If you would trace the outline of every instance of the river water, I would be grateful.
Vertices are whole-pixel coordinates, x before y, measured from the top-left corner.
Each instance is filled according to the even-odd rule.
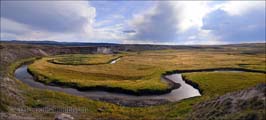
[[[139,96],[131,95],[120,93],[114,93],[102,91],[80,91],[76,90],[78,89],[55,86],[47,85],[40,82],[35,81],[32,75],[27,71],[28,65],[24,65],[16,69],[16,70],[14,74],[15,77],[25,83],[32,87],[42,89],[44,89],[56,91],[63,92],[74,95],[87,97],[92,98],[98,97],[102,97],[109,98],[107,97],[114,98],[122,99],[135,100],[154,99],[160,100],[161,99],[173,102],[192,97],[199,96],[201,95],[199,91],[191,86],[191,85],[185,83],[182,78],[180,74],[174,73],[176,74],[166,75],[165,77],[173,81],[173,82],[181,84],[181,87],[178,88],[173,90],[169,93],[164,94],[160,95],[151,95]]]

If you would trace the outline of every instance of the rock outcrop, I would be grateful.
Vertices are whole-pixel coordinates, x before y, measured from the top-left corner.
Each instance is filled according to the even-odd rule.
[[[112,54],[113,53],[111,49],[112,48],[104,47],[97,47],[97,53],[106,54]]]
[[[198,120],[199,118],[203,120],[214,119],[224,119],[245,120],[265,120],[266,115],[265,115],[266,101],[265,103],[266,97],[265,98],[266,92],[266,84],[259,84],[256,86],[251,88],[236,92],[230,93],[224,95],[208,101],[202,102],[194,106],[193,111],[189,116],[188,120]]]
[[[74,120],[74,116],[73,118],[71,115],[63,113],[59,113],[61,114],[57,114],[55,117],[55,120]]]

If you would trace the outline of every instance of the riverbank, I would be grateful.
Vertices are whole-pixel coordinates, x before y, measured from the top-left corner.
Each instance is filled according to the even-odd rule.
[[[169,93],[174,89],[178,89],[181,85],[170,80],[164,78],[165,82],[167,82],[170,87],[166,89],[161,90],[151,89],[139,89],[135,91],[136,90],[125,89],[120,87],[102,86],[99,85],[95,86],[83,86],[76,83],[66,82],[60,82],[60,80],[56,80],[39,74],[38,73],[31,70],[32,69],[27,69],[29,73],[33,76],[34,76],[34,80],[43,83],[47,85],[64,87],[68,87],[76,89],[80,91],[103,91],[115,93],[119,93],[133,95],[138,96],[155,95],[160,95],[164,94]],[[48,80],[52,80],[51,82],[47,82]]]
[[[214,112],[210,109],[205,109],[202,111],[196,111],[192,109],[200,103],[205,101],[214,99],[224,94],[249,88],[265,81],[265,74],[260,74],[244,72],[240,74],[234,73],[216,72],[218,73],[204,73],[192,74],[193,77],[188,79],[199,84],[204,92],[203,96],[194,98],[186,99],[179,102],[149,107],[126,107],[98,101],[86,98],[49,90],[42,90],[31,87],[15,79],[2,74],[5,77],[1,77],[1,103],[7,110],[7,112],[2,112],[2,108],[0,117],[4,119],[12,119],[12,117],[24,119],[39,119],[37,118],[53,119],[56,114],[67,109],[74,110],[77,112],[64,112],[71,115],[76,119],[147,119],[151,119],[155,120],[164,119],[177,119],[184,120],[193,114],[202,115],[202,112],[210,117],[216,117],[215,110]],[[234,67],[245,63],[245,67],[251,69],[264,69],[264,62],[260,62],[260,59],[265,61],[265,51],[257,52],[251,52],[254,51],[258,51],[257,48],[263,48],[264,44],[261,46],[246,45],[245,47],[232,46],[216,46],[220,49],[211,49],[203,47],[195,50],[195,54],[190,48],[188,53],[183,49],[177,50],[179,58],[173,58],[167,57],[168,54],[172,54],[170,50],[166,52],[162,51],[152,51],[150,54],[161,52],[165,55],[167,59],[176,59],[175,63],[178,63],[178,66],[172,66],[176,68],[189,67],[194,69],[193,66],[200,67],[206,66],[213,67],[229,66]],[[63,52],[70,54],[69,52],[79,52],[79,48],[72,48],[75,50],[67,50],[71,48],[61,48],[45,46],[44,47],[36,46],[19,45],[7,46],[4,45],[0,51],[3,59],[1,59],[1,72],[8,70],[8,66],[25,58],[37,56],[44,56],[43,52],[49,55],[60,54]],[[266,111],[262,109],[258,110],[253,107],[249,107],[249,112],[241,111],[244,108],[240,107],[240,111],[232,113],[228,112],[218,115],[221,118],[226,115],[228,119],[233,116],[238,119],[236,114],[249,115],[256,116],[259,111]],[[205,62],[199,66],[198,65],[204,57]],[[220,54],[223,56],[223,60],[219,59]],[[251,103],[247,102],[249,106],[255,106]],[[41,112],[35,110],[50,110]],[[190,59],[196,62],[197,63],[191,63]],[[29,112],[20,110],[32,110]],[[228,108],[232,108],[232,106],[225,106]],[[255,53],[253,54],[244,54],[246,53]],[[245,92],[247,94],[253,91]],[[84,48],[82,51],[88,50]],[[189,55],[189,59],[185,57]],[[200,60],[195,61],[195,58]],[[216,61],[215,64],[211,61]],[[244,98],[242,102],[246,101]],[[258,53],[264,53],[261,55]],[[223,61],[222,63],[217,61]],[[224,103],[222,100],[220,103]]]
[[[143,106],[159,105],[177,101],[185,98],[179,97],[178,96],[179,93],[175,93],[175,91],[179,91],[179,89],[176,89],[167,94],[159,95],[154,94],[152,95],[144,95],[138,96],[122,93],[105,92],[102,90],[81,91],[78,90],[78,89],[66,87],[59,86],[56,84],[49,85],[39,82],[35,81],[33,76],[27,72],[27,65],[23,65],[16,70],[14,74],[17,79],[22,81],[22,82],[31,86],[32,87],[42,89],[48,89],[50,90],[63,92],[74,95],[80,96],[87,97],[91,99],[97,100],[114,103],[119,105],[135,107],[138,106],[138,107]],[[185,97],[186,98],[190,97],[197,96],[197,95],[192,94]],[[171,98],[171,96],[176,96],[176,99]],[[177,84],[179,83],[174,83]]]
[[[176,90],[170,91],[172,92],[168,95],[169,94],[163,95],[158,95],[154,94],[153,96],[146,96],[142,95],[142,97],[126,95],[126,93],[120,94],[109,93],[101,92],[99,91],[103,91],[102,89],[87,91],[79,91],[78,89],[72,88],[64,88],[66,87],[61,88],[58,84],[52,84],[45,86],[46,85],[41,85],[41,87],[37,85],[30,85],[33,87],[45,89],[48,89],[57,91],[66,92],[66,93],[81,96],[88,97],[91,99],[103,101],[125,106],[134,106],[134,107],[138,106],[142,106],[159,105],[177,101],[189,98],[187,95],[183,98],[174,100],[175,101],[169,101],[168,98],[170,96],[176,96],[178,99],[178,96],[181,96],[185,93],[174,93],[177,91],[181,91],[178,89],[183,89],[182,87],[191,85],[191,86],[200,91],[201,95],[203,92],[198,83],[194,82],[193,81],[186,78],[186,75],[181,75],[181,73],[177,73],[173,72],[171,75],[169,71],[168,74],[163,74],[163,78],[173,82],[180,82],[181,87]],[[33,77],[29,74],[30,75],[25,75],[29,73],[27,73],[27,67],[23,68],[22,66],[22,68],[24,72],[21,73],[15,72],[15,77],[16,75],[17,79],[30,78],[30,77],[32,78],[27,81],[23,80],[22,81],[27,84],[32,84],[32,82],[39,84],[42,84],[34,81]],[[230,72],[238,72],[242,73],[246,71],[236,71],[234,68],[234,71],[231,71],[227,69],[227,71],[218,69],[212,69],[214,73],[221,72],[226,72],[226,73]],[[180,75],[180,78],[173,78],[169,77],[174,75]],[[184,72],[185,74],[197,73],[195,69],[192,73]],[[199,96],[196,94],[191,94],[190,92],[191,96],[190,97]],[[189,89],[185,89],[186,93],[187,92],[191,91]],[[182,81],[188,84],[188,85],[183,84]],[[19,67],[18,71],[22,71],[20,69]],[[201,70],[200,70],[198,71],[203,72],[205,72]],[[209,70],[205,70],[208,72],[210,72]]]
[[[47,84],[51,85],[55,84],[59,86],[66,87],[70,87],[75,88],[81,91],[86,91],[99,90],[111,92],[129,94],[138,96],[147,95],[156,95],[168,93],[172,90],[180,87],[180,85],[171,81],[167,79],[161,79],[159,74],[157,70],[152,67],[147,70],[145,65],[134,65],[128,64],[124,65],[124,61],[128,56],[124,55],[123,59],[119,58],[120,59],[118,63],[112,64],[108,62],[110,64],[81,65],[64,65],[54,64],[46,61],[53,59],[53,57],[43,58],[34,62],[34,63],[30,65],[28,71],[34,76],[37,81]],[[117,66],[121,66],[121,68],[117,68]],[[114,62],[118,59],[113,59]],[[102,69],[105,72],[101,72]],[[105,56],[104,54],[100,56]]]
[[[110,55],[92,54],[86,54],[88,55],[80,54],[71,54],[69,55],[63,55],[53,56],[55,57],[47,61],[54,64],[67,65],[97,65],[106,64],[110,64],[114,61],[118,60],[119,59],[124,56],[118,55],[114,55],[116,54]]]

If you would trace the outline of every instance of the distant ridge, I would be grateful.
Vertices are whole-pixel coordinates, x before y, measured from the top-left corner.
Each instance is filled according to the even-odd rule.
[[[10,41],[0,41],[1,42],[12,43],[23,44],[27,44],[42,45],[48,45],[63,46],[115,46],[120,44],[112,43],[90,43],[74,42],[65,42],[49,41],[22,41],[16,40],[12,40]]]
[[[173,46],[184,47],[197,47],[195,48],[202,47],[209,47],[226,46],[236,46],[240,47],[241,46],[243,47],[251,45],[259,45],[264,44],[263,48],[264,47],[265,49],[266,43],[266,42],[262,42],[246,43],[238,43],[226,44],[208,45],[204,45],[198,44],[200,45],[195,44],[187,45],[173,45],[155,44],[129,44],[111,43],[102,43],[78,42],[65,42],[51,41],[45,40],[39,41],[35,41],[17,40],[0,40],[0,43],[7,43],[24,44],[41,45],[45,45],[62,46],[118,46],[122,45],[131,46],[170,46],[175,47]]]

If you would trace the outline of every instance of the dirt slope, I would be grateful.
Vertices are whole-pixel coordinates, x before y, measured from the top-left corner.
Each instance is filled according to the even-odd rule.
[[[266,84],[260,84],[256,86],[248,89],[236,92],[226,94],[215,99],[209,101],[203,102],[199,104],[194,106],[193,111],[188,119],[190,120],[205,119],[203,120],[212,119],[228,119],[251,120],[265,120],[266,118],[266,114],[264,109],[266,108],[266,97],[265,99],[266,91]]]

